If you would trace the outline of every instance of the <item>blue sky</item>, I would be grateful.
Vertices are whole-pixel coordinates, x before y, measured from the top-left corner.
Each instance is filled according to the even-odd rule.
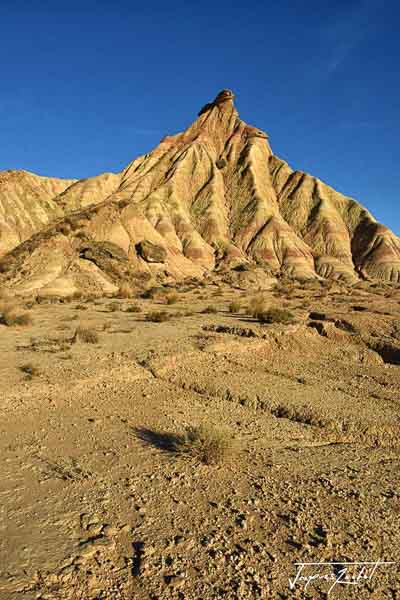
[[[363,203],[375,216],[400,234],[400,169],[397,164],[400,133],[400,37],[398,33],[400,6],[396,0],[341,0],[325,2],[314,0],[253,0],[249,3],[222,0],[210,2],[173,1],[169,2],[101,1],[3,1],[0,18],[0,169],[22,168],[46,175],[81,178],[107,171],[119,171],[132,159],[157,145],[162,136],[185,129],[195,118],[199,109],[222,88],[232,88],[237,95],[236,104],[242,118],[268,132],[275,153],[288,161],[295,169],[305,170]]]

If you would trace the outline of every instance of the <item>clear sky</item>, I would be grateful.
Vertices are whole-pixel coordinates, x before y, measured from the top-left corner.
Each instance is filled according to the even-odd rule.
[[[236,92],[236,104],[242,119],[269,132],[273,151],[296,168],[309,172],[363,203],[375,216],[400,234],[400,169],[398,163],[400,131],[400,3],[396,0],[254,0],[247,2],[232,0],[151,2],[86,0],[3,0],[0,13],[0,169],[27,169],[43,175],[80,178],[121,169],[131,160],[155,147],[163,135],[183,130],[194,120],[199,109],[225,87]]]

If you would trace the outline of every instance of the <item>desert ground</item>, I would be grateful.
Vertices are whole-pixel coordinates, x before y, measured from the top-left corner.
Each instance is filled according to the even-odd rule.
[[[295,562],[400,561],[399,483],[400,429],[400,286],[362,282],[354,286],[289,283],[264,292],[234,289],[217,277],[206,285],[185,283],[126,298],[112,297],[34,300],[4,298],[0,331],[1,412],[0,533],[0,600],[170,600],[328,598],[378,600],[400,598],[399,565],[380,565],[372,577],[352,585],[336,585],[328,595],[330,583],[322,579],[289,587],[296,574]],[[214,433],[221,449],[215,454],[192,443],[185,433],[197,427]],[[290,312],[290,318],[261,321],[253,307],[262,304]]]

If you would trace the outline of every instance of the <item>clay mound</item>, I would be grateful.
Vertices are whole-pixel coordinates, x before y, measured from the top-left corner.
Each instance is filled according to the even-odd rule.
[[[52,221],[63,216],[63,212],[55,199],[75,181],[38,176],[26,171],[2,171],[0,175],[0,257],[12,249]]]
[[[82,288],[107,291],[115,290],[124,278],[149,277],[178,279],[203,276],[210,271],[230,271],[243,264],[257,272],[264,271],[266,282],[281,275],[299,279],[331,278],[353,283],[358,277],[400,281],[400,240],[391,231],[377,223],[370,213],[354,200],[342,195],[314,177],[293,170],[283,161],[273,155],[266,133],[243,122],[236,111],[233,92],[224,89],[212,102],[204,106],[195,122],[180,134],[165,137],[153,151],[135,160],[120,174],[106,174],[83,181],[56,183],[62,180],[49,180],[35,195],[35,207],[40,206],[46,217],[31,219],[30,232],[38,232],[25,243],[19,243],[29,237],[27,229],[22,229],[13,214],[18,204],[26,206],[24,214],[38,213],[38,208],[32,209],[23,190],[10,201],[7,210],[9,232],[14,222],[14,236],[6,235],[8,247],[20,245],[3,258],[1,265],[2,280],[22,293],[33,292],[67,294]],[[108,243],[120,248],[126,258],[112,258],[108,261],[93,261],[93,253],[84,250],[88,243]],[[35,181],[43,179],[29,174]],[[4,228],[0,225],[2,240]]]

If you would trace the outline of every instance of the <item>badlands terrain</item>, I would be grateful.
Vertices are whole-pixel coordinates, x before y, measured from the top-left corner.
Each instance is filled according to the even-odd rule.
[[[304,580],[294,581],[297,563],[336,562],[336,578],[343,563],[364,561],[398,563],[400,555],[399,485],[400,431],[400,239],[359,204],[310,175],[294,171],[272,153],[267,134],[242,122],[226,89],[202,109],[196,120],[185,132],[166,138],[150,153],[133,161],[123,172],[79,181],[42,177],[23,171],[0,172],[0,409],[1,413],[0,512],[0,600],[177,600],[326,598],[379,600],[400,598],[399,564],[383,564],[350,586],[322,579],[334,570],[323,566],[306,568],[304,576],[321,575],[306,586]],[[347,575],[357,577],[360,568],[352,566]]]

